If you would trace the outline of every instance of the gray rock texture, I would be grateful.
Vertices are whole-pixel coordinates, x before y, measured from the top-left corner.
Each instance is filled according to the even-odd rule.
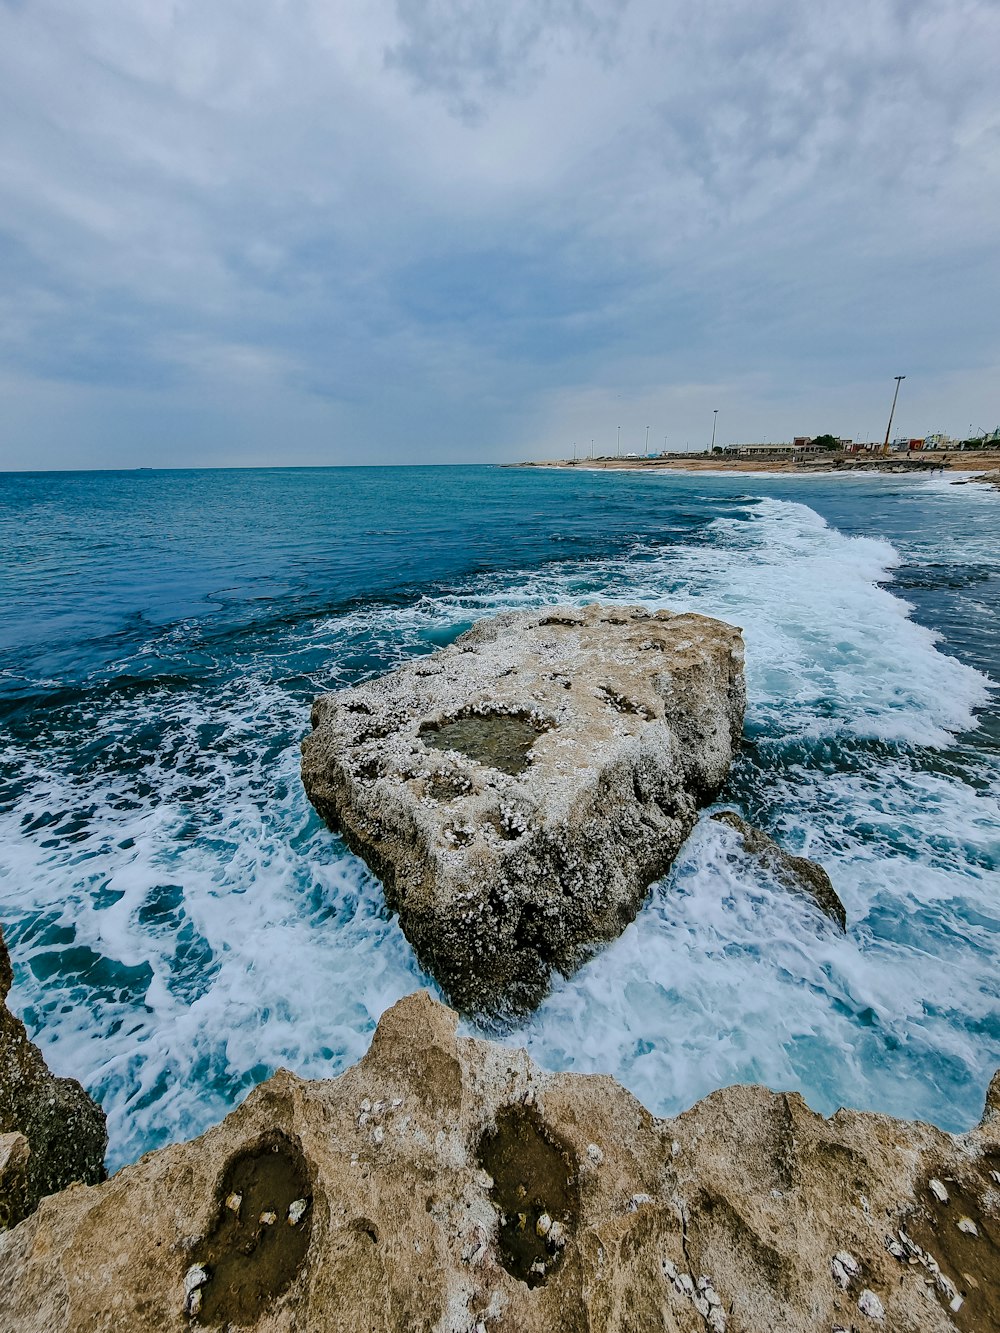
[[[847,927],[846,910],[825,869],[810,859],[790,854],[765,833],[745,821],[733,811],[720,811],[711,816],[713,820],[726,825],[737,832],[746,853],[754,857],[782,884],[791,891],[810,898],[820,910],[845,932]]]
[[[6,999],[13,979],[7,947],[0,932],[0,1227],[14,1225],[44,1197],[75,1181],[94,1183],[103,1179],[107,1137],[104,1113],[75,1079],[54,1077],[36,1046],[29,1041],[23,1023],[7,1010]]]
[[[374,871],[421,963],[460,1010],[502,1020],[534,1008],[547,991],[553,969],[568,974],[602,943],[614,939],[634,917],[651,882],[663,875],[696,821],[699,806],[713,799],[725,779],[742,730],[745,701],[742,636],[737,628],[699,615],[596,605],[507,614],[480,623],[444,650],[409,663],[391,674],[315,701],[312,733],[303,743],[302,776],[309,797],[323,818]]]
[[[153,1152],[100,1186],[68,1188],[0,1239],[0,1328],[25,1333],[152,1333],[251,1328],[260,1333],[776,1333],[985,1331],[1000,1328],[1000,1076],[993,1081],[981,1127],[956,1138],[923,1124],[842,1110],[826,1121],[795,1095],[739,1086],[714,1093],[675,1120],[658,1120],[608,1077],[544,1074],[520,1051],[456,1036],[456,1014],[417,994],[384,1014],[366,1058],[335,1081],[307,1082],[281,1071],[201,1139]]]

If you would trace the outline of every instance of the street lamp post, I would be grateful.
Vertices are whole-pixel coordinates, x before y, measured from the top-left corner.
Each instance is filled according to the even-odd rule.
[[[894,377],[896,382],[893,400],[887,427],[883,449],[884,454],[888,453],[890,434],[896,404],[901,380],[905,378],[905,374]]]
[[[617,456],[620,457],[620,440],[621,426],[619,425],[617,429]]]
[[[718,409],[714,409],[713,414],[712,450],[714,451],[715,444]]]

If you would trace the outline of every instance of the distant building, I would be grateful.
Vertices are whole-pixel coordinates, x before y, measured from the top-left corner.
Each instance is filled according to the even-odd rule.
[[[803,456],[813,456],[820,453],[828,452],[831,448],[828,444],[823,447],[817,444],[817,440],[822,439],[827,442],[832,439],[840,450],[848,451],[851,447],[851,441],[849,440],[829,435],[824,435],[819,437],[810,437],[802,436],[794,438],[793,445],[796,449],[800,450]]]
[[[723,452],[727,454],[734,454],[740,457],[764,457],[768,456],[785,457],[793,453],[795,446],[790,443],[757,443],[725,446]]]
[[[814,446],[809,437],[798,437],[791,443],[755,443],[723,446],[723,455],[731,456],[764,458],[768,457],[779,458],[791,458],[811,457],[821,453],[820,449]]]

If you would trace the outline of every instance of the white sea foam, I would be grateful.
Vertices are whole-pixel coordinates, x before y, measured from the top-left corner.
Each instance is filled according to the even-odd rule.
[[[495,576],[400,607],[369,607],[311,625],[288,651],[325,648],[331,663],[315,686],[330,689],[348,678],[344,660],[360,651],[383,668],[498,610],[599,598],[700,611],[743,625],[747,647],[749,749],[731,789],[790,846],[824,861],[844,899],[852,926],[846,939],[739,853],[730,831],[705,819],[670,875],[622,938],[555,991],[517,1038],[548,1066],[612,1072],[659,1112],[675,1112],[715,1086],[747,1078],[799,1089],[822,1110],[844,1101],[958,1125],[971,1123],[1000,1050],[998,1030],[1000,811],[988,775],[937,771],[918,747],[944,747],[988,697],[988,681],[947,654],[887,585],[898,556],[885,541],[844,537],[802,504],[764,499],[717,520],[689,544],[634,550],[628,558],[552,565],[531,573]],[[11,1000],[26,1016],[55,1068],[86,1081],[109,1109],[114,1163],[205,1126],[277,1064],[328,1077],[360,1056],[384,1007],[425,981],[370,875],[311,814],[298,779],[297,739],[306,722],[300,702],[251,662],[246,677],[208,695],[154,690],[116,709],[94,706],[92,736],[156,736],[138,773],[108,759],[77,779],[68,778],[56,736],[50,772],[33,772],[31,792],[0,818],[0,907],[12,930],[19,979]],[[55,811],[79,813],[48,827],[38,821]]]

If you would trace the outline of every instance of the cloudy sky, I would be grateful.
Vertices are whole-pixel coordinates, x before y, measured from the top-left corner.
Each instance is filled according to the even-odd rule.
[[[703,447],[717,407],[720,442],[827,431],[869,438],[884,432],[895,374],[906,373],[896,421],[901,434],[992,428],[1000,421],[1000,6],[997,0],[740,0],[506,0],[0,0],[0,468],[189,464],[490,461],[613,448],[620,424],[624,451],[652,445]]]

